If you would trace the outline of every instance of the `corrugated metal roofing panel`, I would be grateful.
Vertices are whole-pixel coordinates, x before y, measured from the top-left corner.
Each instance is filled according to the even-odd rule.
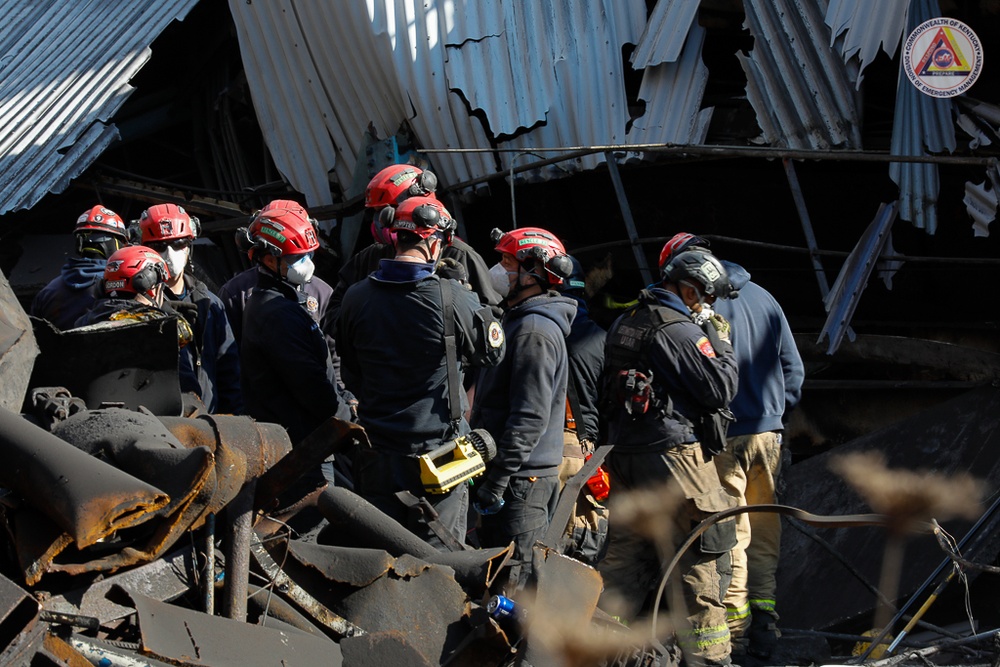
[[[0,121],[6,132],[0,139],[0,214],[31,207],[48,192],[60,192],[77,176],[118,136],[117,128],[105,124],[133,90],[127,83],[150,57],[149,45],[172,20],[182,20],[198,0],[178,0],[111,3],[100,0],[82,0],[72,3],[49,0],[45,2],[1,2],[0,9],[5,21],[0,26]],[[104,35],[104,39],[81,39],[81,35]],[[108,25],[128,27],[108,31]]]
[[[849,328],[851,319],[879,256],[890,237],[891,228],[896,218],[897,203],[881,205],[874,219],[866,229],[858,243],[849,255],[825,300],[825,305],[828,316],[818,338],[817,343],[828,337],[828,347],[827,354],[831,355],[836,351]]]
[[[668,62],[675,62],[679,57],[697,13],[699,3],[688,0],[659,0],[653,10],[637,46],[630,59],[634,69],[638,70]]]
[[[767,142],[773,146],[820,149],[861,147],[860,125],[853,73],[829,45],[831,33],[823,21],[825,2],[813,0],[744,0],[747,27],[756,40],[750,56],[738,55],[748,79],[747,94]]]
[[[965,184],[965,196],[963,200],[967,211],[973,221],[974,237],[989,237],[989,225],[996,217],[998,206],[998,194],[1000,194],[1000,174],[995,163],[987,171],[987,177],[982,184],[975,184],[970,181]]]
[[[635,121],[628,135],[629,143],[653,143],[700,144],[704,142],[713,109],[700,109],[709,73],[701,58],[701,53],[706,31],[700,25],[694,24],[678,61],[647,68],[643,75],[638,97],[646,103],[646,113]]]
[[[831,0],[826,13],[825,22],[831,29],[831,47],[842,33],[843,38],[840,48],[844,61],[857,55],[860,62],[860,70],[856,85],[860,86],[863,71],[876,57],[880,47],[891,59],[898,47],[906,20],[906,15],[910,0]]]
[[[935,98],[921,93],[901,71],[898,80],[890,153],[895,155],[915,156],[955,151],[956,146],[955,128],[952,118],[954,100]],[[889,176],[900,188],[900,217],[933,235],[936,231],[937,221],[936,205],[939,192],[939,176],[937,165],[925,163],[890,163]],[[912,0],[907,23],[907,34],[922,22],[939,15],[938,3],[934,0]]]
[[[404,122],[412,129],[418,148],[520,148],[624,143],[629,111],[624,88],[622,45],[638,41],[647,20],[644,0],[541,0],[474,3],[461,0],[370,0],[366,3],[306,3],[289,0],[248,4],[240,0],[231,0],[248,78],[254,91],[267,90],[269,94],[253,96],[271,153],[284,176],[315,205],[331,200],[323,180],[329,171],[347,188],[352,181],[356,158],[362,152],[369,127],[381,137],[394,135]],[[496,172],[508,169],[513,153],[432,153],[430,158],[444,185]],[[296,43],[294,57],[310,59],[304,70],[290,68],[273,42]],[[599,155],[559,165],[551,171],[558,174],[598,166],[604,159]],[[683,95],[700,89],[697,82],[684,82]]]

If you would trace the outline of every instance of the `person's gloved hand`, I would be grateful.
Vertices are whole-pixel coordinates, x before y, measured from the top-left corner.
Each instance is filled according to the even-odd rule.
[[[435,272],[442,278],[453,279],[467,286],[468,278],[468,274],[465,267],[453,258],[447,257],[439,260],[435,267]]]
[[[180,300],[166,300],[169,305],[175,312],[186,320],[190,324],[192,328],[196,327],[198,315],[198,308],[197,304]]]
[[[721,340],[727,343],[731,343],[730,337],[731,327],[730,323],[722,316],[716,312],[713,312],[708,321],[717,331]]]
[[[482,515],[488,515],[495,514],[503,508],[505,502],[502,496],[502,489],[498,492],[495,486],[488,483],[476,487],[476,501],[473,503],[474,509]]]

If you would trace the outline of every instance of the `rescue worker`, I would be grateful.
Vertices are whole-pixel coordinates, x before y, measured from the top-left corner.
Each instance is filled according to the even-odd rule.
[[[426,498],[438,515],[438,521],[460,544],[465,542],[469,504],[468,484],[459,484],[445,493],[428,494],[421,481],[418,457],[471,431],[464,417],[466,398],[462,388],[461,365],[494,366],[503,358],[505,346],[502,328],[489,309],[481,305],[475,295],[457,281],[440,277],[433,271],[456,226],[448,211],[435,198],[413,196],[383,215],[383,224],[395,234],[396,257],[380,261],[378,270],[350,287],[344,296],[337,332],[345,376],[357,379],[358,419],[367,432],[372,447],[355,452],[353,469],[357,493],[434,546],[444,548],[446,541],[408,509],[396,494],[406,490],[418,498]]]
[[[130,320],[141,321],[177,316],[178,326],[178,344],[181,349],[191,342],[193,333],[188,322],[165,303],[164,296],[165,285],[169,277],[169,269],[160,255],[148,247],[139,245],[124,247],[112,253],[105,266],[102,283],[103,296],[95,301],[90,309],[73,324],[76,328],[101,322]]]
[[[187,270],[191,260],[193,243],[199,232],[199,220],[185,211],[183,207],[169,203],[151,206],[141,213],[138,224],[142,244],[160,254],[169,269],[166,296],[173,309],[183,313],[193,328],[194,340],[181,351],[179,365],[181,389],[199,396],[209,413],[238,414],[242,412],[242,398],[240,386],[239,352],[221,300]]]
[[[545,229],[526,227],[504,233],[494,229],[495,249],[502,257],[490,270],[496,290],[505,298],[506,309],[502,319],[507,342],[507,353],[501,364],[480,374],[471,415],[472,426],[487,429],[497,442],[497,453],[476,485],[476,508],[482,516],[478,536],[483,547],[514,545],[511,582],[515,589],[525,586],[531,574],[532,544],[547,531],[558,497],[566,407],[566,390],[569,368],[566,341],[578,304],[554,290],[571,274],[572,266],[561,241]]]
[[[799,403],[804,377],[804,367],[788,323],[779,304],[768,291],[750,280],[750,274],[740,265],[722,261],[733,285],[740,292],[740,299],[719,302],[714,309],[731,324],[731,337],[740,377],[739,389],[730,406],[735,418],[728,431],[728,448],[714,459],[723,485],[743,504],[774,504],[776,484],[781,469],[783,424],[787,414]],[[736,532],[740,541],[733,553],[733,578],[725,599],[735,654],[745,652],[760,658],[769,657],[780,635],[777,624],[775,575],[780,554],[781,520],[775,513],[747,513],[748,524]]]
[[[560,483],[561,487],[583,467],[586,457],[593,453],[600,433],[598,405],[600,381],[603,373],[606,331],[590,319],[585,293],[586,283],[582,265],[576,257],[568,256],[572,263],[572,272],[560,287],[561,292],[576,302],[576,311],[566,343],[569,363],[563,457],[560,469]],[[585,486],[571,520],[572,548],[571,555],[593,566],[603,557],[607,545],[607,509],[602,503],[605,498],[598,498]]]
[[[258,284],[259,276],[267,270],[255,265],[234,276],[220,287],[218,295],[224,306],[238,346],[242,337],[243,312],[248,298]],[[327,282],[315,274],[310,281],[301,286],[301,290],[306,296],[305,307],[307,311],[319,325],[326,338],[335,367],[340,367],[334,340],[335,332],[335,322],[331,315],[330,306],[333,289]],[[281,209],[302,209],[302,215],[306,215],[304,207],[297,202],[290,200],[275,200],[268,203],[261,211],[266,211],[272,208]],[[238,243],[245,243],[245,236],[237,236]],[[251,248],[243,248],[249,254]]]
[[[718,412],[728,405],[737,390],[737,368],[731,345],[720,334],[725,324],[718,315],[703,327],[693,321],[716,300],[734,294],[726,272],[715,257],[703,249],[676,253],[661,266],[661,283],[640,292],[637,305],[618,318],[608,332],[602,400],[607,410],[607,442],[614,446],[606,461],[613,492],[657,488],[669,482],[678,485],[685,499],[665,521],[672,521],[671,545],[657,544],[616,522],[617,513],[611,514],[609,551],[599,566],[606,586],[602,606],[630,621],[651,602],[672,547],[676,550],[693,527],[709,515],[736,505],[723,489],[710,457],[724,446],[724,437],[710,427],[720,421]],[[735,525],[731,519],[714,524],[680,561],[678,573],[686,610],[674,610],[676,619],[686,617],[687,627],[674,626],[688,665],[730,665],[730,639],[722,597],[731,574],[729,552],[735,544]]]
[[[37,293],[31,305],[30,315],[48,320],[60,330],[72,328],[77,320],[90,309],[95,300],[103,296],[101,286],[108,257],[127,244],[127,231],[124,222],[116,212],[97,204],[78,217],[74,230],[76,256],[68,258],[59,275]]]
[[[338,283],[331,298],[333,315],[337,317],[343,296],[351,285],[363,279],[378,268],[381,259],[390,259],[396,256],[392,229],[381,220],[380,212],[387,207],[396,207],[408,198],[418,196],[436,199],[437,178],[434,173],[412,165],[396,164],[382,169],[370,180],[365,192],[365,212],[374,215],[370,227],[375,242],[350,257],[340,270]],[[488,269],[482,257],[470,246],[452,233],[452,241],[443,251],[442,257],[453,260],[464,267],[468,284],[477,295],[482,304],[494,307],[498,312],[501,298],[491,286]]]
[[[246,413],[258,420],[281,424],[286,429],[293,444],[297,444],[332,415],[350,420],[350,411],[338,394],[335,375],[328,347],[317,322],[307,310],[307,297],[301,288],[312,279],[314,268],[312,257],[319,245],[315,229],[306,211],[298,204],[289,207],[270,206],[258,212],[242,233],[252,259],[261,269],[258,284],[247,301],[243,315],[243,339],[240,347],[241,383]]]

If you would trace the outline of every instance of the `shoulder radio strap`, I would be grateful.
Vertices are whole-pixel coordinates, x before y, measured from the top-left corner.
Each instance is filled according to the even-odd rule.
[[[458,373],[457,344],[455,332],[452,284],[450,280],[443,279],[438,281],[441,288],[443,309],[447,374],[451,429],[451,437],[457,436],[460,428],[461,414],[460,383]]]

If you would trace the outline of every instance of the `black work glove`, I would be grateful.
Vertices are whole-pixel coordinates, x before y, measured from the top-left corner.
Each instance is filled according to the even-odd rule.
[[[442,278],[453,279],[465,285],[468,283],[468,274],[465,267],[453,258],[447,257],[439,260],[435,267],[435,272]]]
[[[504,504],[502,492],[499,496],[493,489],[491,484],[484,484],[476,489],[476,500],[472,504],[473,508],[478,512],[484,516],[491,514],[495,514],[503,509]]]
[[[167,300],[167,303],[171,309],[186,320],[190,325],[193,330],[196,326],[198,315],[198,308],[197,304],[186,301],[178,300]]]

